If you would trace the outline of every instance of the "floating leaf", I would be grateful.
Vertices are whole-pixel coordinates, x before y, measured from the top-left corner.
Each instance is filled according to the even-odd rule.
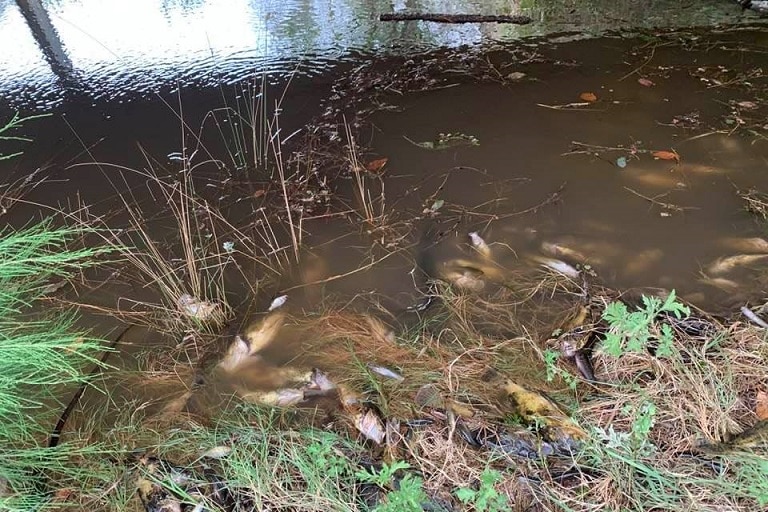
[[[593,102],[597,101],[597,97],[594,93],[590,92],[582,92],[579,97],[582,100],[588,102]]]
[[[768,393],[761,390],[757,392],[755,410],[758,419],[763,420],[768,419]]]
[[[618,157],[616,161],[616,165],[620,168],[625,168],[627,165],[627,161],[626,157]]]
[[[639,78],[638,81],[639,84],[645,87],[651,87],[655,85],[656,84],[652,81],[648,79],[644,78]]]
[[[365,166],[366,170],[372,173],[379,173],[388,162],[388,158],[384,157],[368,162]]]
[[[656,151],[651,154],[655,158],[663,160],[674,160],[679,163],[680,159],[680,155],[673,151],[667,151],[663,150],[661,151]]]

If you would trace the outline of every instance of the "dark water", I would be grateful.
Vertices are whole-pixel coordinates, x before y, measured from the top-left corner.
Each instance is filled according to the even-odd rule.
[[[259,287],[259,267],[231,287],[232,304],[255,302],[254,310],[263,312],[277,294],[289,294],[288,311],[300,317],[334,301],[365,308],[378,305],[396,315],[420,297],[413,271],[417,264],[434,269],[457,258],[476,258],[467,233],[476,232],[490,244],[494,261],[512,276],[521,268],[540,268],[536,257],[550,257],[555,245],[581,254],[559,257],[570,264],[588,265],[603,283],[614,288],[674,289],[701,307],[721,312],[763,297],[766,265],[756,260],[719,273],[710,271],[720,258],[752,252],[737,241],[767,236],[765,223],[746,211],[739,190],[768,190],[765,95],[768,64],[768,34],[760,28],[682,32],[665,38],[608,38],[513,42],[520,37],[581,28],[597,33],[629,26],[755,21],[726,1],[705,2],[560,3],[554,8],[535,1],[509,12],[530,14],[538,23],[527,26],[447,26],[418,23],[381,25],[376,14],[393,11],[391,2],[44,2],[51,22],[35,28],[50,46],[42,53],[15,2],[0,1],[0,48],[11,49],[0,53],[0,120],[19,108],[23,112],[52,111],[51,118],[30,122],[21,132],[35,142],[9,144],[9,151],[24,150],[24,157],[0,163],[0,170],[9,182],[37,171],[46,179],[5,215],[7,223],[21,225],[56,210],[73,213],[86,206],[117,229],[127,223],[120,194],[132,189],[132,199],[161,220],[147,225],[158,239],[171,241],[176,233],[161,197],[141,172],[179,175],[178,154],[195,154],[194,180],[200,192],[227,215],[227,221],[249,235],[260,214],[259,192],[275,186],[275,177],[248,171],[242,163],[253,151],[236,145],[243,122],[228,114],[247,112],[255,98],[266,98],[270,113],[285,90],[280,117],[281,137],[299,141],[311,120],[321,130],[342,130],[345,111],[364,150],[360,164],[387,157],[380,177],[365,175],[377,220],[368,224],[349,175],[322,184],[332,197],[328,204],[293,211],[302,233],[302,255]],[[80,300],[113,309],[151,296],[151,283],[119,277]],[[152,332],[136,331],[126,352],[177,343]],[[436,141],[441,133],[472,137],[478,143],[431,151],[417,144]],[[124,386],[126,395],[171,396],[180,389],[178,379],[160,390],[137,390],[132,376]],[[451,11],[453,2],[395,2],[395,10]],[[290,176],[305,173],[310,193],[323,189],[310,169],[288,166]],[[489,2],[475,2],[475,12],[507,12]],[[676,152],[680,161],[653,158],[656,151]],[[354,115],[357,108],[377,110],[363,122]],[[413,84],[434,72],[437,82],[414,88]],[[341,153],[330,175],[350,166]],[[285,220],[280,212],[266,215],[279,226]],[[279,244],[290,244],[287,230],[279,231]],[[137,364],[130,355],[123,364],[131,369]]]

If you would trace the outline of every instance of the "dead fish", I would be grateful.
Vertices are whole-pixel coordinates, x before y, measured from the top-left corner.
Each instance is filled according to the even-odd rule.
[[[578,439],[586,439],[586,433],[574,423],[571,418],[567,416],[553,400],[538,392],[526,388],[508,380],[503,388],[512,400],[516,413],[528,422],[535,423],[541,423],[549,427],[558,429],[568,436]]]
[[[740,309],[743,315],[757,325],[765,329],[768,329],[768,323],[761,318],[749,308],[743,305]]]
[[[279,308],[284,305],[287,301],[289,296],[285,295],[281,295],[272,300],[272,301],[268,309],[269,313]]]
[[[714,261],[707,269],[708,273],[714,275],[721,275],[732,271],[736,268],[746,266],[762,260],[768,257],[768,254],[741,254],[728,257],[720,258]]]
[[[322,391],[331,391],[336,389],[336,386],[325,373],[315,367],[310,375],[309,384],[308,388],[312,389],[316,389]]]
[[[236,390],[243,400],[250,403],[275,407],[289,407],[298,404],[304,400],[304,390],[287,388],[270,391],[248,391],[236,386]]]
[[[385,435],[385,426],[378,414],[371,409],[366,409],[368,410],[358,412],[354,416],[354,424],[358,431],[362,433],[365,438],[374,442],[379,445],[383,442]]]
[[[384,324],[381,320],[369,314],[362,315],[369,326],[373,335],[378,341],[382,341],[386,343],[390,343],[394,344],[396,341],[395,332]]]
[[[385,367],[372,364],[368,363],[366,366],[370,371],[379,375],[383,377],[399,381],[403,381],[405,377]]]
[[[662,259],[664,254],[662,250],[658,249],[648,249],[640,252],[633,256],[629,262],[624,265],[624,270],[626,274],[632,275],[636,275],[649,270],[651,266],[657,263]]]
[[[245,362],[250,357],[250,345],[237,334],[229,347],[227,352],[218,365],[222,369],[227,372],[233,372]]]
[[[641,184],[654,187],[669,189],[680,189],[686,187],[685,183],[680,180],[675,174],[663,174],[653,171],[649,171],[647,172],[643,172],[627,174],[631,179]]]
[[[484,289],[486,283],[476,275],[469,271],[465,270],[466,271],[454,271],[445,273],[443,277],[451,284],[458,288],[474,292],[478,292]]]
[[[272,342],[283,325],[285,321],[286,317],[284,313],[276,312],[265,317],[257,326],[249,328],[244,334],[245,339],[249,345],[249,354],[252,355],[260,351]]]
[[[714,278],[706,276],[698,280],[701,283],[718,288],[722,290],[727,292],[731,292],[735,291],[739,289],[740,285],[734,281],[728,279],[722,278]]]
[[[222,313],[219,305],[214,303],[198,299],[189,294],[182,294],[177,301],[177,306],[183,314],[198,321],[203,322],[210,320]]]
[[[563,258],[582,263],[586,262],[588,258],[583,254],[562,244],[546,242],[542,242],[541,249],[546,254],[555,258]]]
[[[204,452],[201,456],[201,458],[221,459],[225,457],[230,454],[232,450],[231,446],[222,445],[220,446],[216,446]]]
[[[489,246],[477,232],[469,232],[468,235],[473,247],[485,258],[491,258],[491,250]]]
[[[178,397],[167,404],[158,415],[160,417],[169,417],[181,413],[187,406],[190,400],[194,393],[194,391],[190,389]]]
[[[744,253],[768,253],[768,241],[760,237],[745,238],[725,237],[717,241],[723,247]]]
[[[576,268],[565,262],[557,259],[534,255],[533,260],[550,269],[567,277],[574,279],[579,277],[580,273]]]

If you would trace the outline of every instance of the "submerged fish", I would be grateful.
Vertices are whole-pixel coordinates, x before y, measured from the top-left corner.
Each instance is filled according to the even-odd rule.
[[[575,279],[579,277],[580,273],[576,268],[565,262],[557,259],[534,255],[533,260],[550,269],[567,277]]]
[[[658,249],[647,249],[635,254],[624,266],[625,273],[631,275],[636,275],[646,271],[653,265],[659,262],[663,258],[664,254],[662,250]]]
[[[722,246],[728,249],[745,253],[768,253],[768,241],[762,238],[757,237],[747,238],[726,237],[717,241]]]
[[[583,254],[562,244],[546,242],[542,242],[541,249],[546,254],[555,258],[563,258],[582,263],[586,262],[588,258]]]
[[[768,257],[768,254],[741,254],[728,257],[720,258],[714,261],[707,269],[708,273],[715,275],[721,275],[732,271],[736,268],[746,266],[762,260]]]
[[[701,283],[715,287],[727,292],[731,292],[735,291],[739,289],[740,285],[734,281],[728,279],[722,278],[714,278],[706,276],[698,280]]]
[[[227,352],[219,363],[219,367],[229,372],[233,372],[246,363],[260,351],[272,342],[283,325],[285,318],[284,313],[273,313],[262,320],[262,322],[255,327],[249,329],[242,335],[236,335],[229,347]]]
[[[480,236],[477,232],[469,232],[468,235],[474,248],[485,258],[491,258],[491,250],[489,246]]]

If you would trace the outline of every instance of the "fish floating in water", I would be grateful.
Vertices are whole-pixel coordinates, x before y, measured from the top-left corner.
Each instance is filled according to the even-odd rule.
[[[469,232],[468,235],[473,246],[483,257],[487,259],[491,258],[491,250],[489,246],[481,236],[476,232]]]
[[[567,259],[581,263],[585,263],[588,259],[587,256],[578,251],[559,243],[543,242],[541,244],[541,250],[546,254],[555,258],[560,258]]]
[[[571,265],[561,260],[535,255],[531,258],[543,266],[548,268],[567,277],[574,279],[579,277],[580,271]]]
[[[744,253],[768,253],[768,241],[762,238],[757,237],[747,238],[726,237],[718,240],[718,244],[727,249]]]
[[[271,303],[268,309],[269,313],[281,307],[286,303],[288,299],[288,295],[283,295],[276,297]]]
[[[742,254],[720,258],[716,260],[708,266],[707,270],[709,274],[717,276],[728,273],[739,267],[743,267],[753,264],[766,258],[768,258],[768,254]]]
[[[219,363],[219,367],[228,372],[234,372],[273,341],[284,324],[285,319],[285,315],[281,313],[273,313],[263,319],[256,327],[248,329],[243,335],[236,335],[229,347],[227,352]]]

